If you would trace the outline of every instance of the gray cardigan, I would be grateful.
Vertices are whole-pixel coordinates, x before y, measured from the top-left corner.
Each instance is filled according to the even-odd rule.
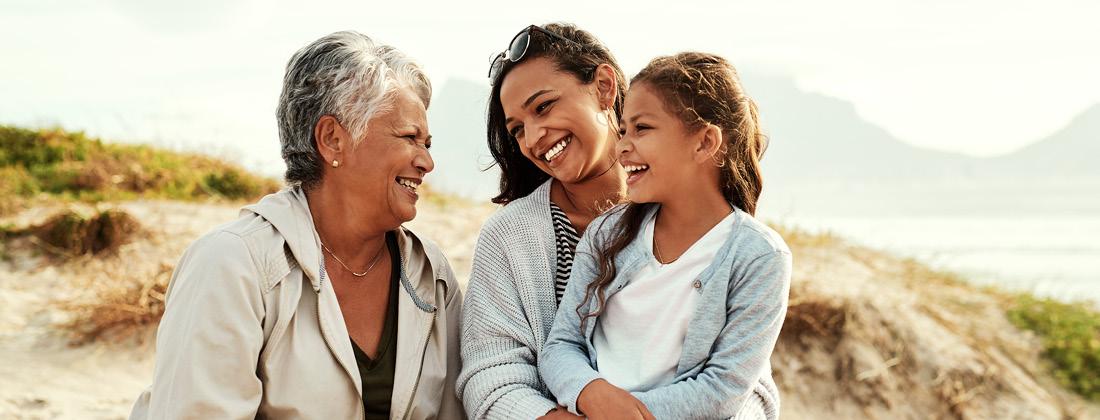
[[[461,327],[461,347],[462,369],[458,377],[456,390],[470,418],[515,419],[529,419],[541,416],[557,406],[539,377],[537,369],[538,356],[550,331],[557,307],[554,285],[556,251],[549,196],[551,181],[547,181],[529,195],[509,203],[491,216],[483,225],[475,247],[470,280],[463,308]]]
[[[779,396],[771,374],[770,359],[786,313],[793,260],[788,247],[777,233],[741,210],[737,209],[734,232],[718,252],[713,263],[697,278],[698,303],[691,320],[673,383],[646,391],[633,393],[656,418],[740,418],[756,416],[774,419],[778,417]],[[607,243],[609,232],[623,213],[620,206],[593,221],[578,245],[569,282],[550,334],[540,356],[539,373],[560,403],[577,413],[576,402],[580,392],[588,383],[601,377],[596,368],[596,355],[591,339],[597,322],[589,321],[582,334],[577,307],[598,270],[594,250]],[[615,258],[619,273],[606,290],[608,300],[623,288],[647,256],[647,248],[636,238]],[[593,298],[581,311],[587,314],[596,305]]]

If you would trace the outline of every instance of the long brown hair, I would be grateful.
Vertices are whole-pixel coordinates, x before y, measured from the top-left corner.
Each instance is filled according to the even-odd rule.
[[[533,31],[523,61],[541,57],[549,58],[560,71],[572,75],[585,84],[593,82],[596,76],[596,68],[601,64],[609,64],[616,75],[617,94],[612,107],[616,121],[620,118],[626,88],[624,75],[618,63],[607,47],[589,32],[567,23],[550,23],[540,28],[559,35],[576,43],[556,41],[550,37],[537,31]],[[504,111],[500,98],[500,89],[504,79],[515,65],[506,61],[491,90],[488,107],[487,128],[488,146],[495,163],[501,171],[498,195],[491,200],[496,204],[505,204],[528,195],[547,180],[549,176],[523,155],[517,143],[506,128]]]
[[[655,58],[630,81],[631,88],[645,84],[661,97],[665,109],[678,117],[688,132],[696,132],[713,123],[722,130],[724,142],[715,157],[720,174],[719,184],[723,195],[732,205],[751,215],[755,214],[758,199],[762,190],[762,178],[759,162],[769,141],[760,128],[757,104],[746,95],[735,68],[725,59],[717,55],[697,52],[685,52],[674,55]],[[584,299],[576,309],[581,318],[582,332],[588,318],[599,316],[604,311],[606,302],[605,290],[616,277],[617,269],[614,260],[622,250],[636,238],[651,203],[630,203],[615,210],[623,213],[611,231],[606,244],[596,243],[594,247],[599,269],[596,279],[587,286]],[[585,315],[580,312],[595,295],[597,307]]]

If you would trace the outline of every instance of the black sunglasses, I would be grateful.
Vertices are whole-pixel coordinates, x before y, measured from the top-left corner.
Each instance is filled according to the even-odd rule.
[[[508,49],[497,54],[492,60],[488,75],[490,85],[494,84],[496,78],[503,69],[506,60],[515,63],[523,59],[528,49],[530,42],[531,32],[536,31],[546,35],[557,41],[562,41],[573,44],[582,48],[584,47],[580,44],[536,25],[529,25],[514,36],[509,45]]]

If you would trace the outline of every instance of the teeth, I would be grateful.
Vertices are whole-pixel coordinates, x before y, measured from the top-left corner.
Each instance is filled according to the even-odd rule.
[[[569,142],[571,142],[571,137],[566,137],[559,142],[544,155],[544,159],[548,162],[550,161],[563,151]]]
[[[643,170],[648,169],[648,165],[629,165],[623,166],[627,173],[628,172],[635,172]]]
[[[397,183],[405,187],[410,189],[415,192],[417,189],[419,184],[416,183],[410,180],[401,178],[398,178]]]

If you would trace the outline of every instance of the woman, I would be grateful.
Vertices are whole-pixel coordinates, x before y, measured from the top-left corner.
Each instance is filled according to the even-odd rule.
[[[619,200],[623,192],[625,174],[613,155],[625,85],[623,74],[610,51],[590,34],[567,23],[525,27],[492,63],[488,124],[489,147],[501,171],[500,194],[492,201],[505,205],[483,225],[475,250],[462,327],[462,354],[464,366],[456,387],[471,418],[534,418],[549,414],[566,418],[572,415],[558,407],[537,374],[537,356],[545,341],[567,279],[577,237],[597,215]]]
[[[462,297],[446,259],[435,245],[400,226],[416,216],[417,187],[433,166],[426,116],[432,86],[418,65],[399,51],[354,32],[338,32],[320,39],[298,51],[288,64],[277,114],[288,188],[242,210],[240,218],[202,237],[189,247],[173,274],[157,339],[157,355],[153,385],[137,400],[130,418],[308,418],[312,419],[461,418],[465,416],[452,388],[459,369],[457,327]]]
[[[620,161],[628,173],[628,203],[604,215],[581,239],[566,295],[540,358],[539,372],[560,403],[590,418],[716,418],[777,419],[779,402],[769,363],[786,311],[791,271],[791,252],[778,234],[753,217],[762,186],[759,161],[767,142],[759,127],[755,102],[745,95],[735,70],[727,61],[715,55],[690,52],[654,59],[631,82],[624,110],[623,137],[618,146]]]

